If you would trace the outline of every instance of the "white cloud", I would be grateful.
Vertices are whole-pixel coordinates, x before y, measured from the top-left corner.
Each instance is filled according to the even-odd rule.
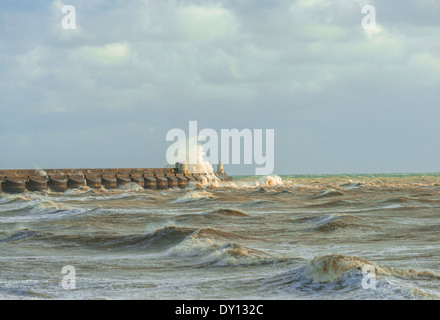
[[[81,47],[72,52],[70,56],[74,59],[77,59],[99,65],[118,65],[123,63],[129,60],[130,56],[130,45],[123,43],[113,43],[102,46],[89,46]]]
[[[16,58],[18,68],[17,69],[20,80],[34,80],[42,76],[45,70],[41,67],[40,62],[42,58],[44,49],[39,45],[25,54],[18,55]]]
[[[189,39],[197,41],[208,41],[213,39],[226,37],[235,34],[238,28],[238,24],[232,13],[221,7],[184,6],[180,10],[180,16],[185,32]]]
[[[440,76],[440,58],[436,57],[430,53],[428,52],[423,52],[415,54],[412,58],[412,63],[424,69],[424,71],[429,71],[438,73]]]

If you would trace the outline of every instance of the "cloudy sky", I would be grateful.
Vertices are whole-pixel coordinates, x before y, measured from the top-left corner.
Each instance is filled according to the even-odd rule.
[[[166,164],[167,131],[178,127],[188,132],[188,121],[197,120],[199,129],[275,129],[275,174],[332,173],[434,172],[440,172],[440,0],[401,1],[393,0],[218,0],[132,0],[0,0],[0,168],[157,167]],[[61,26],[63,5],[73,5],[76,10],[76,30],[66,30]],[[362,29],[363,5],[373,5],[376,10],[376,29]],[[228,165],[225,170],[232,174],[253,174],[255,165]]]

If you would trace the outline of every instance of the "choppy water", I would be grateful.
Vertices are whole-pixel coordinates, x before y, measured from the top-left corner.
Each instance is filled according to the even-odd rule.
[[[440,174],[427,175],[311,176],[266,177],[235,177],[233,182],[198,184],[184,190],[157,191],[132,189],[111,191],[90,189],[70,190],[66,193],[27,193],[16,195],[0,194],[0,299],[346,299],[439,299],[440,292]],[[62,288],[62,268],[67,265],[74,266],[76,275],[76,290]],[[363,287],[365,276],[361,271],[365,265],[375,267],[375,288]]]

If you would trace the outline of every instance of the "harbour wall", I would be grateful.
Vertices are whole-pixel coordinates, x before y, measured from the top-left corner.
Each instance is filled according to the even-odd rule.
[[[145,189],[160,190],[172,188],[186,188],[190,182],[201,182],[209,178],[207,173],[195,173],[179,172],[179,170],[174,168],[118,168],[116,169],[12,169],[4,170],[0,169],[0,192],[15,193],[19,193],[27,191],[43,191],[49,189],[56,192],[64,192],[68,189],[79,188],[85,186],[92,188],[97,188],[114,189],[126,187],[134,183]],[[214,176],[223,181],[230,181],[232,178],[223,173],[216,173]]]

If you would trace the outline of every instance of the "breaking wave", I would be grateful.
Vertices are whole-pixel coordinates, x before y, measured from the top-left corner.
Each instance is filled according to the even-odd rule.
[[[26,242],[30,245],[38,246],[76,249],[115,250],[122,252],[143,251],[148,250],[153,252],[166,250],[167,254],[183,258],[196,257],[199,264],[210,264],[218,266],[267,263],[287,260],[285,258],[275,257],[260,250],[252,249],[238,242],[244,240],[250,240],[250,238],[237,234],[216,229],[211,227],[198,229],[172,226],[167,226],[150,233],[142,234],[117,235],[105,234],[58,234],[23,228],[0,240],[0,243],[11,243]]]
[[[39,201],[32,207],[31,212],[40,213],[44,212],[45,213],[53,213],[67,210],[67,207],[63,205],[50,200],[43,200]]]
[[[67,210],[67,207],[63,205],[50,200],[43,197],[32,195],[34,196],[20,195],[10,195],[1,200],[3,200],[0,204],[0,212],[8,213],[29,211],[31,213],[52,213]]]
[[[4,238],[0,239],[0,243],[7,243],[25,241],[32,241],[37,244],[41,242],[51,246],[78,248],[83,247],[94,249],[103,250],[113,249],[118,250],[139,250],[152,249],[163,250],[177,245],[182,242],[186,242],[213,243],[207,247],[212,249],[217,250],[219,245],[215,242],[226,242],[244,240],[249,238],[244,236],[216,229],[211,227],[198,229],[172,226],[167,226],[149,233],[143,234],[116,235],[104,234],[77,234],[73,235],[65,234],[58,234],[23,228]],[[258,251],[250,249],[242,252],[255,253]],[[224,249],[237,249],[238,247],[233,245],[232,247],[224,247]]]
[[[192,191],[188,193],[187,193],[183,196],[178,198],[178,199],[171,202],[172,203],[185,203],[203,200],[208,199],[210,199],[214,197],[212,193],[205,191]]]
[[[267,176],[263,178],[263,179],[259,181],[259,185],[263,187],[269,187],[280,186],[284,186],[285,184],[282,178],[276,175],[270,175],[272,176]]]
[[[188,257],[197,257],[200,264],[211,264],[217,266],[237,265],[246,264],[257,264],[274,262],[287,260],[285,258],[272,256],[260,250],[249,248],[236,241],[250,239],[250,238],[236,234],[219,230],[214,228],[203,228],[196,230],[183,241],[171,249],[169,253],[174,256],[178,256],[183,258]]]
[[[266,293],[271,290],[275,292],[282,291],[297,295],[307,295],[312,294],[315,299],[352,299],[387,299],[391,296],[397,299],[440,299],[437,295],[413,287],[411,280],[438,280],[440,275],[430,271],[405,270],[381,266],[367,260],[354,256],[336,255],[317,256],[306,264],[281,274],[264,279]],[[364,290],[366,269],[372,272],[374,270],[375,276],[374,290]]]
[[[335,255],[328,255],[326,256],[319,256],[314,258],[306,267],[304,271],[305,277],[315,282],[325,283],[337,280],[344,276],[348,272],[354,270],[358,270],[362,271],[363,268],[367,266],[373,266],[375,271],[376,275],[392,276],[407,279],[431,279],[440,280],[440,275],[431,271],[418,271],[413,269],[405,270],[381,266],[375,264],[367,260],[353,256]]]
[[[219,243],[211,239],[201,239],[197,237],[190,237],[184,241],[171,249],[170,254],[174,256],[187,257],[197,257],[200,264],[211,264],[217,266],[222,266],[248,264],[257,264],[273,262],[280,260],[269,255],[262,251],[249,248],[241,244],[234,242]]]

